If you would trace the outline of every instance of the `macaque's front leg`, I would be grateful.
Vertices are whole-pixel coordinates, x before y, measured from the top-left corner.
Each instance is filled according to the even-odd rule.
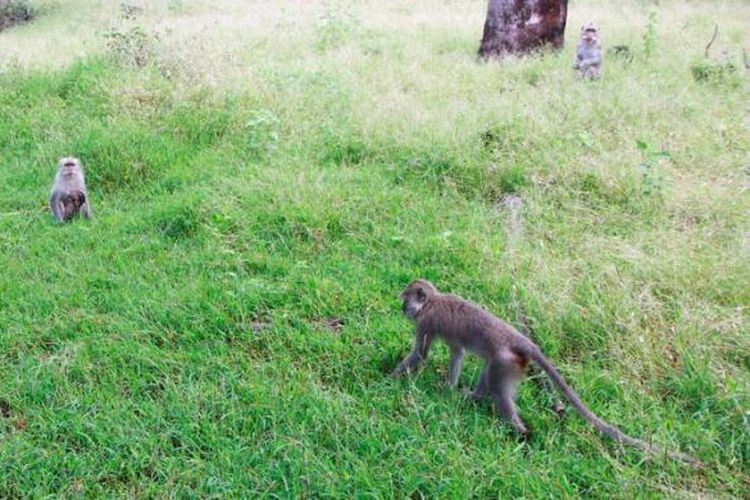
[[[397,366],[391,373],[389,376],[396,377],[406,372],[411,372],[414,367],[424,360],[427,359],[432,340],[431,336],[427,336],[418,330],[415,334],[414,344],[412,350]]]

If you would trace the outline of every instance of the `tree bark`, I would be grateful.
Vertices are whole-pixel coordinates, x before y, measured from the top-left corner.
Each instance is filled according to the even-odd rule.
[[[567,0],[489,0],[483,36],[478,53],[481,58],[486,60],[493,57],[502,57],[513,54],[522,55],[544,47],[561,48],[564,42],[564,33],[567,16]]]

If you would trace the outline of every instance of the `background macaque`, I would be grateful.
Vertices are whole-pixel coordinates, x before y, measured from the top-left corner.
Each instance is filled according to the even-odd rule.
[[[83,168],[79,158],[67,157],[59,160],[57,167],[57,172],[55,176],[49,199],[49,204],[53,215],[58,222],[64,222],[79,213],[87,218],[91,218],[92,214],[86,188]]]
[[[579,75],[585,79],[597,79],[601,76],[602,50],[599,39],[599,33],[598,29],[592,22],[581,27],[580,40],[577,45],[575,58],[573,67],[577,70]]]

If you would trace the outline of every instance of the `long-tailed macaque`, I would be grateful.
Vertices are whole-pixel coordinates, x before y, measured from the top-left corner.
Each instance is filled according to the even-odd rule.
[[[602,54],[602,50],[599,38],[599,29],[592,23],[581,26],[580,39],[576,49],[576,54],[573,67],[577,70],[579,75],[585,79],[598,79],[601,75],[601,67],[603,58]]]
[[[523,436],[529,432],[518,414],[514,402],[515,387],[522,377],[529,362],[533,361],[548,375],[563,395],[581,416],[598,430],[618,442],[637,447],[646,452],[655,455],[663,453],[659,448],[625,434],[616,427],[602,420],[587,408],[573,389],[568,385],[552,363],[544,356],[537,345],[505,322],[474,304],[454,295],[441,293],[428,280],[418,279],[407,286],[399,296],[403,301],[403,313],[415,323],[415,337],[412,351],[403,359],[391,373],[394,377],[410,371],[421,361],[427,358],[430,347],[435,338],[440,338],[449,346],[451,353],[448,376],[451,386],[457,383],[465,354],[467,350],[484,359],[485,363],[483,370],[472,396],[477,399],[490,395],[494,401],[497,413],[506,420]],[[692,457],[678,452],[667,452],[670,457],[687,462],[697,463]]]
[[[83,168],[79,159],[71,157],[66,157],[59,160],[52,188],[50,192],[49,203],[52,214],[58,222],[63,222],[68,220],[79,213],[87,218],[92,218],[92,213],[85,183]]]

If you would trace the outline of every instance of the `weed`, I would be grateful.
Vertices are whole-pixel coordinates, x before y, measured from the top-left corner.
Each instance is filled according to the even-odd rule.
[[[323,11],[317,29],[317,41],[316,45],[319,51],[324,51],[334,49],[339,47],[347,40],[359,23],[355,17],[347,7],[339,0],[325,0],[323,3]]]
[[[634,56],[628,45],[615,45],[607,49],[607,57],[618,61],[624,66],[629,66],[633,61]]]
[[[523,167],[519,165],[510,165],[506,167],[497,169],[496,168],[493,183],[498,185],[502,194],[509,193],[516,193],[529,184],[528,179]]]
[[[332,163],[340,165],[357,165],[366,159],[368,154],[365,144],[361,137],[355,133],[344,134],[333,131],[329,131],[326,135],[321,149],[322,163]]]
[[[142,14],[143,14],[143,8],[133,4],[126,2],[121,2],[120,7],[120,16],[122,19],[131,21],[134,20]]]
[[[712,83],[719,84],[733,82],[739,84],[738,79],[739,73],[737,65],[731,61],[719,62],[699,61],[693,63],[690,67],[690,71],[695,81],[703,83]]]
[[[148,32],[143,28],[139,26],[135,26],[125,29],[111,28],[103,33],[107,48],[114,60],[121,64],[137,67],[143,67],[153,62],[156,54],[156,45],[159,40],[158,35]]]
[[[187,204],[178,204],[162,210],[157,215],[154,224],[158,231],[165,236],[173,240],[182,240],[191,238],[196,235],[202,225],[202,218],[196,208]]]
[[[642,160],[638,168],[641,181],[641,194],[646,197],[662,198],[667,184],[665,176],[660,167],[663,162],[672,160],[671,154],[667,151],[656,151],[643,140],[636,141],[638,150],[641,152]]]
[[[276,149],[280,136],[280,119],[269,109],[260,108],[250,112],[244,124],[245,140],[245,145],[249,152],[255,157],[261,159],[266,158]]]
[[[657,39],[658,16],[656,8],[651,8],[648,13],[643,35],[642,37],[643,43],[644,59],[649,60],[656,49]]]

